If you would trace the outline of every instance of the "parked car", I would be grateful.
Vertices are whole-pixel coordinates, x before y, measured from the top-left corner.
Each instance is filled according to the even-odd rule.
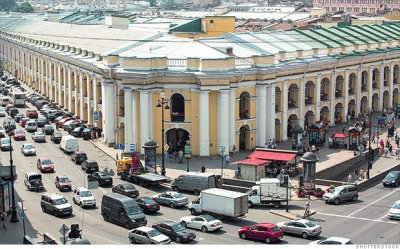
[[[277,225],[269,223],[257,223],[259,224],[248,226],[246,226],[239,229],[238,234],[240,238],[245,239],[258,240],[263,241],[266,243],[276,242],[282,239],[283,237],[283,232]]]
[[[73,193],[73,200],[74,204],[77,204],[81,206],[82,208],[85,207],[89,206],[95,208],[96,206],[96,201],[91,191],[86,188],[82,187],[78,187],[77,189],[76,187]]]
[[[198,216],[189,216],[183,217],[180,219],[180,223],[185,227],[190,228],[201,230],[203,232],[207,232],[216,231],[222,229],[223,227],[222,221],[221,221],[210,215],[202,215]]]
[[[99,168],[98,163],[94,160],[86,160],[82,162],[81,165],[82,171],[83,169],[86,173],[90,173],[99,171]]]
[[[15,130],[14,135],[14,140],[19,141],[21,141],[26,140],[26,136],[24,131],[22,130]]]
[[[62,128],[67,131],[66,129],[68,129],[66,128],[70,129],[72,128],[68,128],[71,124],[76,123],[81,123],[81,121],[77,119],[71,119],[67,121],[62,125]],[[74,126],[73,128],[75,128]]]
[[[27,110],[26,115],[26,116],[31,119],[35,119],[38,118],[38,112],[36,110],[31,109]]]
[[[0,127],[0,138],[4,138],[5,137],[6,133],[5,129],[1,126]]]
[[[61,141],[63,135],[61,134],[63,133],[57,132],[56,132],[52,134],[51,137],[51,142],[52,140],[55,144],[59,144]]]
[[[383,185],[384,187],[389,186],[394,186],[396,187],[400,185],[400,171],[390,171],[383,180]]]
[[[24,183],[25,185],[29,191],[35,190],[34,191],[36,192],[44,190],[44,187],[42,181],[42,175],[34,172],[28,172],[25,174]]]
[[[152,227],[157,230],[161,233],[167,236],[172,240],[176,241],[178,243],[186,242],[194,240],[196,238],[196,234],[192,232],[185,228],[182,224],[172,221],[162,221],[164,222],[159,222],[153,225]]]
[[[75,129],[71,131],[71,135],[75,137],[81,137],[82,133],[85,128],[83,127],[79,127],[75,128]]]
[[[400,219],[400,200],[399,200],[395,202],[390,209],[388,213],[388,218],[391,219]]]
[[[71,160],[76,164],[80,164],[86,160],[87,160],[87,154],[85,152],[81,151],[76,151],[71,154]]]
[[[24,129],[26,124],[30,119],[27,117],[23,117],[25,118],[20,119],[19,123],[21,127],[24,127]]]
[[[356,201],[358,198],[358,188],[354,185],[342,185],[334,188],[335,189],[331,192],[325,193],[323,196],[323,200],[327,203],[333,203],[337,206],[340,202],[349,201]]]
[[[48,124],[47,120],[43,117],[40,117],[36,119],[37,127],[40,128],[44,127],[47,123]]]
[[[113,182],[113,178],[110,175],[102,173],[103,172],[96,172],[91,175],[92,179],[94,179],[98,181],[99,186],[112,186]]]
[[[83,139],[84,140],[89,140],[91,138],[91,134],[92,130],[91,128],[84,128],[82,132],[81,131],[81,136]]]
[[[27,143],[29,144],[23,144],[21,147],[21,152],[24,156],[28,156],[32,155],[34,156],[36,155],[36,151],[35,147],[31,144]]]
[[[296,219],[298,220],[294,220],[286,222],[281,222],[276,225],[286,234],[291,234],[300,235],[305,239],[309,237],[313,237],[318,236],[321,234],[322,230],[321,226],[317,225],[314,223],[308,220],[304,219]]]
[[[16,129],[16,124],[14,120],[10,117],[6,117],[3,122],[3,125],[4,129],[8,130],[9,129],[13,130]]]
[[[0,110],[0,117],[5,117],[6,116],[6,112],[4,108],[1,107]]]
[[[160,209],[160,204],[159,204],[152,199],[153,198],[147,197],[138,197],[136,200],[139,206],[143,211],[145,213],[155,213],[159,211]]]
[[[59,144],[60,149],[66,153],[73,153],[79,151],[79,145],[78,141],[75,137],[68,135],[67,136],[63,136],[61,139],[60,146]],[[82,162],[77,163],[78,164]],[[73,157],[72,159],[74,160]],[[84,160],[86,159],[85,157]],[[76,161],[75,162],[76,164]]]
[[[66,125],[65,123],[63,127],[64,129],[64,130],[71,134],[71,133],[74,129],[79,127],[86,128],[88,127],[79,120],[75,120],[70,123]],[[68,120],[67,124],[69,122]]]
[[[144,227],[140,227],[130,230],[128,236],[129,241],[134,244],[136,243],[145,244],[169,244],[172,242],[169,238],[153,228],[142,226]]]
[[[18,124],[22,118],[25,118],[25,115],[23,114],[18,114],[20,113],[16,114],[14,117],[14,119]]]
[[[32,140],[35,142],[46,142],[46,138],[43,132],[34,132],[34,134],[32,134]]]
[[[153,195],[153,199],[158,203],[162,204],[163,205],[168,205],[172,208],[183,206],[186,206],[189,202],[188,198],[183,195],[180,193],[173,191],[166,191],[166,192]]]
[[[112,192],[117,193],[124,195],[128,197],[135,198],[139,196],[139,192],[132,183],[124,183],[116,185],[112,188]]]
[[[52,135],[54,132],[54,127],[52,125],[48,124],[47,124],[42,128],[42,132],[46,135]]]
[[[309,245],[352,245],[353,243],[350,239],[338,237],[331,237],[326,239],[320,240],[316,240],[309,243]]]
[[[67,176],[63,175],[58,175],[60,176],[56,176],[55,180],[55,184],[56,188],[60,190],[60,191],[64,190],[68,191],[72,191],[72,186],[71,182]]]
[[[62,216],[67,216],[72,215],[72,213],[73,209],[71,204],[69,204],[65,197],[61,196],[63,195],[46,193],[41,196],[41,207],[43,212],[52,214],[57,217]]]
[[[0,143],[0,147],[1,151],[7,151],[11,150],[11,146],[10,139],[8,138],[1,138]]]
[[[70,117],[66,117],[58,121],[58,127],[63,127],[64,123],[72,119]]]
[[[19,110],[17,108],[13,107],[9,109],[9,114],[11,117],[11,118],[15,119],[14,118],[19,112]]]
[[[37,161],[37,167],[42,173],[45,172],[54,172],[54,164],[52,160],[48,158],[39,158]]]
[[[37,130],[37,125],[35,121],[34,120],[30,120],[26,122],[25,127],[26,131],[31,132],[36,132]]]

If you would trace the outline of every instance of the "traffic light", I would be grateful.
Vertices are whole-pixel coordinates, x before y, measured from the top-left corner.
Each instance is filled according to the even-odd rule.
[[[68,237],[71,238],[80,238],[81,229],[80,231],[79,226],[79,224],[72,224],[71,227],[71,233],[70,231]]]

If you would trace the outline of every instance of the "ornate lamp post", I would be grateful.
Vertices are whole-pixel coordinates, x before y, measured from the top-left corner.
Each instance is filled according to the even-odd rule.
[[[15,182],[14,176],[13,163],[12,150],[13,152],[12,145],[12,138],[13,132],[11,126],[11,122],[8,122],[7,125],[7,131],[9,136],[10,144],[10,165],[11,175],[12,193],[11,191],[12,197],[11,215],[11,219],[10,221],[14,223],[19,222],[18,215],[17,217],[17,212],[15,202],[15,195],[14,180]]]
[[[156,108],[161,108],[162,116],[162,126],[161,130],[162,136],[162,147],[164,147],[165,143],[164,138],[165,134],[163,133],[165,132],[164,125],[165,120],[164,119],[164,109],[166,109],[167,110],[171,108],[168,105],[168,100],[165,100],[165,93],[163,92],[162,91],[160,95],[161,99],[162,100],[158,99],[157,102]],[[162,160],[161,171],[161,175],[165,176],[166,175],[165,164],[165,157],[162,153]]]

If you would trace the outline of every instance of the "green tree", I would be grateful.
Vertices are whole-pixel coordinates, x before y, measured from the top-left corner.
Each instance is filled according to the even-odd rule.
[[[156,7],[157,1],[155,0],[149,0],[150,6],[151,7]]]
[[[20,3],[22,4],[18,5],[18,12],[25,13],[33,13],[34,11],[34,10],[30,3],[28,2],[23,2],[25,3]]]
[[[162,0],[161,3],[161,7],[162,7],[166,10],[175,10],[182,9],[182,4],[177,2],[178,1],[172,0]]]
[[[15,5],[15,0],[0,0],[0,10],[7,10],[7,11],[12,9]]]

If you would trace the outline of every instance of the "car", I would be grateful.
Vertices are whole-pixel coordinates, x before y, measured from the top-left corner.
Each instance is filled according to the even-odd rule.
[[[69,120],[71,121],[67,121],[63,126],[63,129],[69,133],[70,135],[71,133],[74,129],[78,127],[82,127],[86,128],[87,126],[84,124],[83,124],[81,120]]]
[[[76,127],[76,128],[72,130],[70,134],[75,137],[81,137],[82,133],[85,128],[83,127]]]
[[[53,121],[54,123],[58,124],[59,121],[65,118],[66,118],[65,114],[64,114],[61,116],[56,117]]]
[[[201,230],[203,232],[207,232],[216,231],[222,229],[223,227],[222,221],[221,221],[210,215],[202,215],[198,216],[189,216],[183,217],[180,219],[180,223],[185,227],[190,228]]]
[[[396,187],[400,185],[400,171],[390,171],[383,180],[383,182],[382,182],[384,187],[389,186],[394,186]]]
[[[36,142],[46,142],[46,138],[43,132],[33,132],[35,133],[31,135],[33,136],[31,136],[33,141]]]
[[[82,187],[77,187],[79,188],[75,188],[73,194],[73,203],[76,204],[80,205],[81,208],[89,206],[95,208],[96,206],[96,201],[91,191],[86,188]]]
[[[133,198],[135,198],[139,196],[139,192],[132,183],[123,183],[117,185],[112,188],[112,192],[117,193]]]
[[[155,213],[159,211],[160,209],[160,204],[159,204],[152,199],[153,198],[147,197],[138,197],[136,200],[139,206],[143,211],[145,213]]]
[[[5,117],[6,116],[6,112],[4,108],[1,107],[0,110],[0,117]]]
[[[194,240],[196,238],[196,234],[192,232],[185,228],[182,224],[172,221],[163,221],[155,224],[151,227],[157,230],[161,233],[167,236],[172,240],[176,241],[178,243],[186,242]]]
[[[103,172],[96,172],[91,175],[91,178],[98,181],[99,186],[112,186],[113,182],[113,178],[110,175],[102,173]]]
[[[84,140],[89,140],[91,138],[92,132],[92,128],[84,128],[82,132],[81,131],[81,136],[83,139]]]
[[[26,117],[31,118],[29,119],[34,119],[38,118],[38,112],[36,110],[30,109],[26,111]]]
[[[48,124],[47,124],[42,128],[42,132],[46,135],[52,135],[54,132],[54,127],[52,125]]]
[[[269,223],[257,223],[259,224],[247,226],[240,228],[238,232],[238,236],[242,239],[247,239],[264,241],[266,243],[276,242],[282,239],[284,235],[283,236],[283,232],[277,225]]]
[[[58,127],[63,127],[64,123],[72,119],[70,117],[66,117],[58,121]]]
[[[67,120],[61,127],[65,130],[67,129],[67,126],[68,128],[70,124],[75,123],[80,123],[81,121],[77,119],[69,119],[71,120]]]
[[[8,114],[9,112],[10,117],[14,119],[14,118],[18,113],[19,115],[19,110],[17,108],[13,107],[11,109],[10,107]]]
[[[329,237],[329,238],[321,240],[316,240],[309,243],[309,245],[352,245],[353,243],[350,239],[339,237]]]
[[[55,180],[55,184],[56,188],[60,190],[60,191],[64,190],[68,191],[72,191],[72,187],[71,182],[67,176],[63,175],[58,175],[60,176],[56,176]]]
[[[25,117],[25,115],[23,114],[17,114],[14,116],[14,120],[18,123],[19,123],[21,119]]]
[[[169,238],[153,228],[143,226],[131,230],[129,231],[128,236],[129,241],[134,244],[136,243],[145,244],[169,244],[172,242]]]
[[[282,222],[276,224],[285,234],[291,234],[300,235],[305,239],[309,237],[313,237],[318,236],[321,234],[322,230],[321,226],[317,225],[314,223],[306,219],[298,219],[290,221],[286,222]]]
[[[30,120],[26,122],[25,126],[25,130],[28,132],[36,132],[37,130],[37,125],[35,121],[34,120]]]
[[[48,124],[48,123],[45,117],[40,117],[36,119],[36,123],[38,128],[42,128],[43,127],[47,124]]]
[[[35,172],[28,172],[25,174],[24,183],[25,185],[29,191],[35,190],[34,191],[36,192],[44,190],[44,187],[42,181],[42,175]]]
[[[36,154],[36,150],[34,146],[32,144],[28,143],[29,144],[23,144],[21,147],[21,153],[25,156],[32,156],[30,155],[35,156]]]
[[[30,119],[27,117],[23,117],[25,118],[20,119],[19,123],[21,127],[24,127],[24,129],[26,124]]]
[[[49,213],[53,215],[58,217],[63,216],[67,216],[72,215],[73,209],[71,203],[70,205],[64,196],[58,194],[46,193],[41,196],[41,208],[44,213]]]
[[[71,160],[77,164],[79,165],[80,164],[86,160],[87,160],[87,154],[85,152],[81,151],[76,151],[71,154]]]
[[[26,140],[26,136],[24,131],[22,130],[15,130],[14,135],[14,140],[18,141],[25,140]]]
[[[178,207],[180,206],[184,206],[188,204],[188,198],[184,196],[180,193],[173,191],[167,191],[165,192],[153,195],[152,198],[158,203],[164,205],[168,205],[172,208]]]
[[[5,130],[11,129],[12,130],[16,129],[16,124],[14,120],[10,117],[6,117],[3,122],[3,126]]]
[[[61,117],[63,116],[63,112],[58,110],[58,111],[51,113],[47,115],[47,119],[51,122],[54,122],[56,118],[61,116]]]
[[[0,143],[0,150],[3,151],[7,151],[11,150],[11,147],[10,138],[1,138]]]
[[[52,160],[48,158],[39,158],[37,161],[37,167],[42,173],[45,172],[54,172],[54,164]]]
[[[85,160],[85,161],[81,163],[81,167],[83,171],[84,170],[87,173],[95,172],[99,171],[99,167],[97,162],[94,160]]]
[[[6,136],[6,132],[4,128],[1,126],[0,127],[0,138],[4,138]]]
[[[59,144],[61,141],[63,135],[61,134],[63,133],[58,132],[54,132],[51,136],[51,142],[52,140],[55,144]]]
[[[349,201],[356,201],[358,198],[358,190],[357,186],[353,185],[349,184],[351,185],[343,185],[335,187],[332,192],[325,193],[323,196],[323,200],[327,203],[333,203],[337,206],[340,202]]]
[[[399,200],[395,202],[390,209],[388,213],[388,218],[391,219],[400,219],[400,200]]]

